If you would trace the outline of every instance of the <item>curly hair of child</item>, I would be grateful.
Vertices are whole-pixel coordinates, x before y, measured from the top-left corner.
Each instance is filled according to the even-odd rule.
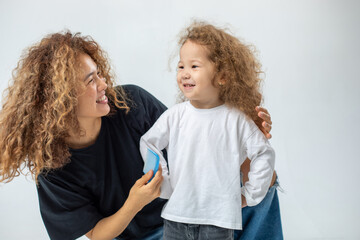
[[[180,33],[178,43],[180,48],[187,40],[203,46],[209,51],[208,59],[215,64],[216,74],[226,81],[220,85],[217,83],[213,82],[214,85],[220,88],[219,96],[222,101],[229,106],[234,107],[242,111],[254,120],[258,126],[261,126],[261,120],[256,114],[255,107],[260,105],[262,101],[262,95],[260,91],[260,86],[262,81],[261,77],[262,72],[260,63],[256,57],[256,52],[255,47],[244,43],[237,38],[228,33],[226,29],[218,28],[205,22],[195,21]]]

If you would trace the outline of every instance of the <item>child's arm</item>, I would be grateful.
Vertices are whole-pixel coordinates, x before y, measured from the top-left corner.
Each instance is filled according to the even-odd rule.
[[[255,109],[258,115],[263,121],[260,126],[259,124],[258,126],[259,128],[263,133],[267,139],[269,139],[273,136],[270,133],[270,132],[272,128],[272,124],[271,117],[267,109],[259,106],[258,105]],[[248,158],[242,163],[241,168],[241,170],[243,179],[242,180],[244,185],[248,180],[248,174],[250,170],[250,161]],[[276,180],[277,176],[276,171],[274,171],[273,174],[270,186],[271,187],[273,186]]]
[[[169,138],[169,120],[168,111],[165,111],[159,118],[149,130],[141,137],[140,142],[140,152],[144,161],[146,161],[147,149],[150,149],[159,155],[160,161],[160,167],[162,168],[163,182],[161,188],[161,192],[160,197],[166,199],[170,197],[172,190],[170,183],[170,178],[166,160],[163,156],[162,150],[168,148]]]
[[[243,184],[242,191],[242,195],[244,195],[246,199],[246,203],[248,206],[252,206],[256,205],[262,201],[266,194],[271,183],[273,176],[274,167],[275,161],[275,153],[273,149],[263,134],[259,129],[256,129],[245,141],[243,144],[243,148],[245,149],[245,153],[251,161],[250,164],[250,169],[248,175],[248,181]]]
[[[248,175],[248,174],[250,170],[250,165],[251,161],[247,158],[246,159],[242,164],[241,166],[242,180],[243,184],[244,184],[249,180]],[[270,186],[269,185],[270,189],[275,183],[277,176],[276,171],[274,171],[273,174]]]

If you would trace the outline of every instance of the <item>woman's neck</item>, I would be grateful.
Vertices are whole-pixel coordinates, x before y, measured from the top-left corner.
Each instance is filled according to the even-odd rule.
[[[80,132],[79,134],[79,131],[72,131],[68,134],[70,135],[66,140],[66,141],[69,146],[70,147],[74,149],[79,149],[87,147],[95,143],[96,140],[100,132],[101,126],[101,118],[97,118],[95,119],[79,119]]]

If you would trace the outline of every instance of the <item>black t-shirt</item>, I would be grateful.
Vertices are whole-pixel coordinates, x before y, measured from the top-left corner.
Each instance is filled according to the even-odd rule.
[[[85,234],[93,228],[99,220],[113,214],[122,207],[132,186],[143,174],[143,161],[139,151],[139,139],[153,124],[160,115],[166,110],[165,106],[150,94],[141,88],[133,85],[124,85],[124,89],[131,100],[129,113],[125,114],[124,110],[118,109],[115,114],[103,117],[100,133],[94,144],[82,149],[70,149],[71,157],[71,162],[60,169],[52,171],[45,175],[38,175],[39,184],[38,192],[41,215],[49,235],[51,239],[60,240],[75,239]],[[120,235],[121,239],[135,239],[141,237],[152,229],[162,225],[160,213],[165,201],[160,199],[156,199],[141,210],[130,223],[124,232]]]

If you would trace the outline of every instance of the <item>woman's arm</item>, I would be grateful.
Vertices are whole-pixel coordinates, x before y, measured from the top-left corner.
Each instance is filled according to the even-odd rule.
[[[114,214],[99,221],[92,230],[89,231],[86,235],[89,239],[96,240],[100,239],[109,240],[113,239],[122,233],[126,228],[131,221],[140,210],[146,205],[152,201],[156,198],[160,196],[160,187],[163,179],[162,174],[162,170],[160,166],[159,169],[154,178],[148,183],[151,178],[153,174],[152,170],[138,179],[131,189],[128,197],[123,206]]]

